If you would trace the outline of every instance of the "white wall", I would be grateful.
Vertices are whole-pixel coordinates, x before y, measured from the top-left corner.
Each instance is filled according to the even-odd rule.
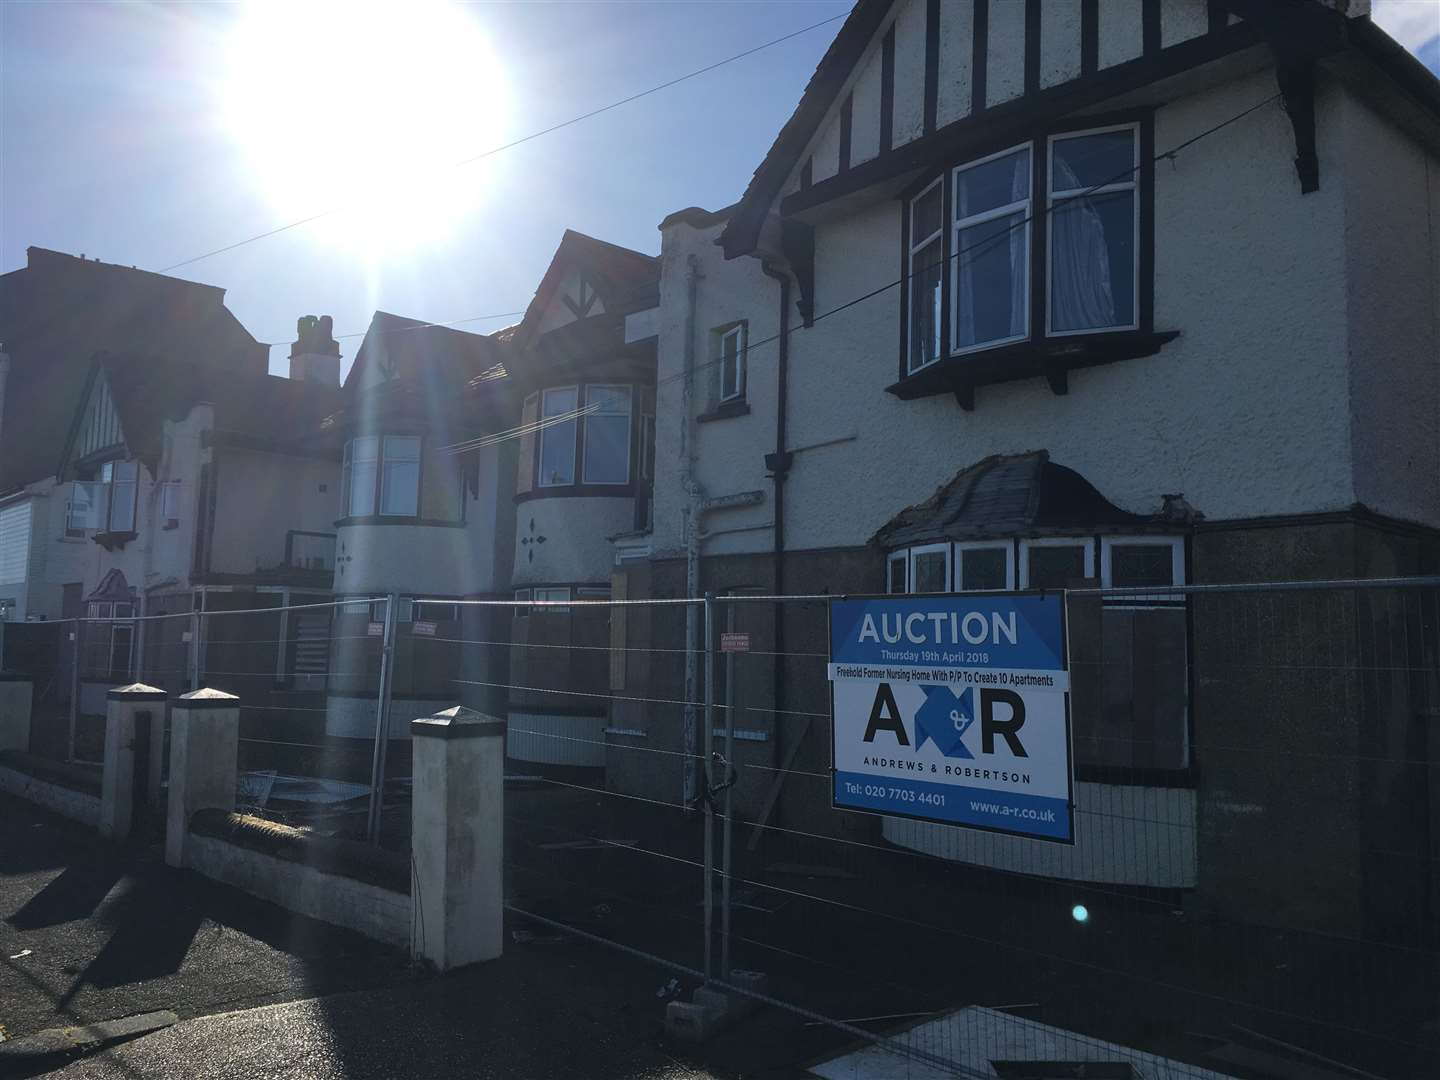
[[[1321,185],[1343,185],[1345,201],[1344,244],[1347,257],[1347,311],[1351,382],[1350,412],[1357,500],[1379,513],[1440,526],[1440,268],[1440,161],[1356,99],[1343,99],[1338,128],[1321,145]]]
[[[280,566],[284,563],[287,532],[293,530],[334,534],[340,506],[340,467],[339,462],[230,447],[218,447],[215,452],[216,515],[214,532],[210,542],[210,572],[216,574],[248,574]]]
[[[513,510],[509,505],[514,450],[502,444],[478,451],[478,492],[465,491],[465,523],[454,526],[396,524],[335,526],[332,518],[330,531],[337,532],[337,556],[344,571],[337,570],[333,585],[336,595],[375,595],[397,592],[402,594],[464,597],[507,589],[509,539]]]
[[[790,447],[845,441],[798,453],[786,490],[787,547],[798,549],[862,544],[898,510],[926,498],[959,470],[991,454],[1049,449],[1057,462],[1075,468],[1122,508],[1139,513],[1158,512],[1165,493],[1180,492],[1211,520],[1346,509],[1354,502],[1348,400],[1344,186],[1338,169],[1316,194],[1301,197],[1293,165],[1294,139],[1288,120],[1274,104],[1156,168],[1156,328],[1182,334],[1157,355],[1072,373],[1068,396],[1055,396],[1042,378],[977,389],[975,411],[964,413],[948,395],[903,402],[884,391],[898,377],[899,299],[895,288],[791,335]],[[749,309],[755,341],[774,332],[775,284],[761,275],[755,258],[725,262],[705,230],[669,229],[662,299],[661,380],[680,370],[684,338],[683,259],[692,254],[703,261],[699,327]],[[899,278],[899,204],[887,199],[816,230],[817,311],[823,313]],[[752,416],[700,427],[700,477],[717,494],[767,485],[761,460],[774,438],[773,345],[752,352]],[[1156,150],[1172,147],[1274,94],[1273,75],[1262,73],[1172,102],[1157,111]],[[656,550],[681,546],[679,468],[662,469],[657,493]],[[660,461],[678,460],[679,380],[662,386]],[[1333,145],[1345,116],[1339,91],[1325,91],[1318,102],[1322,146]],[[729,536],[720,550],[766,550],[768,532]],[[754,520],[769,519],[767,506],[746,513]]]
[[[510,586],[517,588],[532,584],[608,582],[614,563],[614,548],[608,538],[634,529],[634,499],[622,497],[557,497],[528,499],[516,505],[514,563]],[[521,543],[525,539],[545,537],[543,542]]]
[[[700,262],[704,276],[697,293],[695,328],[695,413],[710,409],[711,385],[717,374],[712,349],[713,329],[743,319],[749,323],[747,403],[751,414],[695,425],[696,475],[706,495],[712,497],[753,490],[766,491],[766,504],[714,514],[706,524],[717,529],[765,523],[773,517],[763,456],[773,450],[775,437],[778,344],[766,341],[779,331],[779,283],[763,273],[759,260],[747,258],[725,261],[714,243],[724,224],[698,229],[682,222],[666,230],[662,243],[662,276],[657,381],[657,470],[653,542],[657,554],[679,552],[685,544],[681,513],[687,502],[680,482],[685,439],[683,406],[687,309],[686,271],[692,257]],[[763,531],[716,538],[704,548],[706,553],[769,548],[772,535]],[[791,306],[791,327],[800,325],[799,313]]]

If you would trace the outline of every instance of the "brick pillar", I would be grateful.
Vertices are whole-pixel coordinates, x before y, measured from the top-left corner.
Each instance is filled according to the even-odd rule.
[[[30,730],[33,694],[33,685],[28,676],[17,673],[0,672],[0,751],[13,750],[28,752],[30,745]]]
[[[412,900],[417,909],[413,951],[442,971],[502,955],[503,840],[505,722],[459,706],[411,723],[413,748],[412,854],[414,869]]]
[[[173,703],[171,714],[170,774],[166,836],[166,863],[183,868],[190,820],[196,810],[214,808],[232,811],[235,804],[240,698],[218,690],[202,688],[183,695]]]
[[[99,828],[103,837],[124,841],[131,833],[136,792],[135,788],[137,740],[137,725],[148,724],[148,743],[152,748],[157,731],[162,732],[167,698],[166,692],[152,686],[137,683],[108,690],[103,759],[102,787]],[[149,760],[145,764],[147,776]],[[146,749],[147,756],[154,750]]]

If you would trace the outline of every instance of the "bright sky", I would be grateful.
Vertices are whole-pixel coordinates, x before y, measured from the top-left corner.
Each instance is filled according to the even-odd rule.
[[[350,200],[360,207],[172,271],[227,288],[227,305],[260,340],[288,343],[299,314],[332,314],[338,334],[363,331],[376,308],[435,322],[524,309],[565,227],[654,253],[659,219],[686,205],[720,208],[736,198],[796,102],[838,22],[605,114],[455,170],[456,162],[848,10],[849,0],[585,0],[410,4],[420,18],[398,19],[399,5],[345,4],[345,18],[292,3],[282,8],[211,3],[58,3],[0,2],[0,272],[22,266],[30,244],[156,270]],[[1440,73],[1440,0],[1375,0],[1375,19]],[[417,167],[430,177],[421,193],[400,201],[373,191],[412,190]],[[496,330],[514,318],[463,324],[476,331]],[[272,350],[272,371],[285,372],[284,347]],[[341,341],[348,365],[359,338]]]

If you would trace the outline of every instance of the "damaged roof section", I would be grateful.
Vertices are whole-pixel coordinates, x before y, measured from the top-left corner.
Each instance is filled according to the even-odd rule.
[[[1114,505],[1076,471],[1052,462],[1047,451],[1041,450],[1017,455],[989,457],[961,471],[924,502],[903,510],[877,532],[872,542],[888,548],[944,541],[959,541],[1065,531],[1104,531],[1159,523],[1159,518],[1129,513]]]

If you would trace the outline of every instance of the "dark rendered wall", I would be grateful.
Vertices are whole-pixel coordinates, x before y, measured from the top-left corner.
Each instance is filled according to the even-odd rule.
[[[1417,944],[1434,938],[1436,841],[1434,743],[1437,659],[1435,590],[1280,591],[1196,596],[1192,602],[1194,758],[1199,778],[1199,895],[1217,913],[1273,925],[1310,928]],[[1402,575],[1432,572],[1435,539],[1357,519],[1198,531],[1192,542],[1192,579],[1197,583],[1263,582]]]
[[[1435,590],[1274,591],[1196,596],[1191,603],[1190,671],[1192,771],[1177,782],[1195,784],[1199,796],[1197,904],[1221,918],[1415,943],[1434,940],[1440,892],[1440,767],[1434,766],[1440,701],[1440,601]],[[871,842],[879,840],[878,819],[831,809],[826,613],[823,601],[784,606],[784,658],[774,659],[773,604],[738,607],[753,653],[733,660],[737,729],[766,732],[768,741],[737,743],[739,814],[754,821],[774,802],[770,823],[789,829]],[[1427,534],[1349,515],[1262,525],[1203,526],[1191,540],[1191,580],[1197,584],[1310,580],[1433,573],[1439,544]],[[685,614],[678,606],[628,609],[623,637],[627,650],[619,695],[664,701],[615,701],[613,725],[647,734],[609,737],[606,783],[613,789],[673,802],[681,797]],[[883,559],[868,548],[788,553],[786,559],[787,594],[880,593]],[[767,555],[705,558],[701,588],[720,594],[734,589],[771,590],[773,565]],[[684,562],[660,561],[626,573],[630,598],[684,596]],[[775,710],[773,664],[780,663],[784,708]]]

